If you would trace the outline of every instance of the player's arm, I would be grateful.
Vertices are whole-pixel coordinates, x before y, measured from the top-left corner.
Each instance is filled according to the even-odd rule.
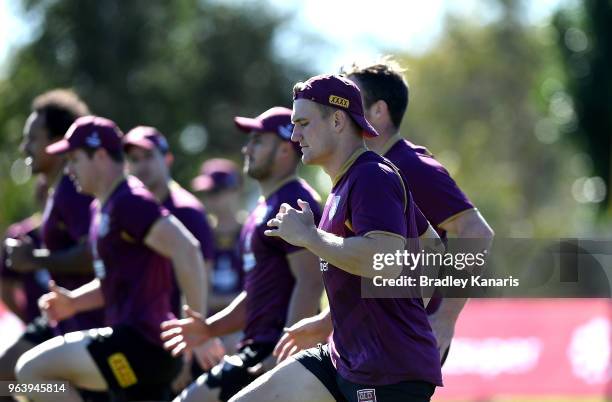
[[[50,292],[40,297],[38,303],[40,308],[48,317],[53,324],[71,317],[77,313],[92,310],[104,306],[104,299],[101,287],[101,282],[97,279],[96,279],[76,289],[71,291],[56,285],[54,281],[49,281],[49,288]]]
[[[241,291],[228,306],[205,320],[206,324],[209,326],[211,335],[214,336],[223,336],[244,329],[246,322],[246,291]]]
[[[470,209],[460,213],[438,225],[452,236],[461,239],[474,239],[464,241],[450,240],[450,252],[466,252],[481,252],[490,248],[494,236],[494,232],[481,214],[475,209]],[[439,350],[443,351],[447,349],[453,336],[455,325],[460,313],[467,302],[468,298],[443,298],[437,311],[428,317],[438,343]],[[466,250],[452,250],[458,247],[464,248]]]
[[[155,251],[171,260],[179,286],[189,305],[192,309],[203,314],[206,313],[206,296],[208,285],[208,281],[198,240],[174,216],[170,215],[159,219],[154,223],[144,240],[145,244]]]
[[[333,328],[330,311],[329,307],[315,316],[302,319],[288,328],[284,328],[284,333],[273,351],[273,355],[277,357],[277,363],[296,353],[301,350],[307,349],[315,346],[319,343],[324,343],[327,338],[331,333]]]
[[[47,249],[35,249],[29,237],[24,237],[11,243],[7,248],[11,261],[11,269],[21,273],[30,272],[42,268],[46,269],[52,274],[89,274],[93,272],[92,263],[93,259],[90,246],[85,237],[79,243],[74,246],[63,250],[51,251]]]
[[[323,286],[319,269],[319,258],[308,250],[303,249],[294,252],[287,255],[290,269],[295,279],[295,286],[291,296],[287,318],[287,326],[292,325],[302,318],[313,316],[319,309]]]
[[[182,353],[186,350],[192,350],[214,337],[234,332],[244,327],[246,312],[246,292],[243,291],[228,307],[218,313],[207,319],[201,314],[185,306],[186,318],[166,321],[161,324],[161,338],[164,342],[164,348],[171,351],[172,355],[176,356]]]
[[[316,228],[312,211],[308,203],[301,200],[297,201],[302,211],[297,211],[287,204],[282,204],[278,215],[268,222],[268,226],[276,229],[269,229],[264,233],[269,236],[279,236],[289,243],[297,246],[306,248],[316,255],[333,265],[352,274],[364,277],[373,277],[377,275],[394,278],[401,272],[402,266],[398,264],[392,264],[380,271],[373,270],[374,254],[385,253],[395,254],[399,250],[403,250],[405,246],[405,238],[399,235],[378,231],[367,233],[363,236],[358,236],[347,238],[343,238]]]

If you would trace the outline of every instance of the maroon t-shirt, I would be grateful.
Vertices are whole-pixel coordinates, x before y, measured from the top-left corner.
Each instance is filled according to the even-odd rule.
[[[289,304],[296,280],[290,270],[287,255],[301,249],[277,237],[268,237],[263,232],[268,229],[267,222],[277,214],[282,203],[286,203],[299,210],[296,200],[300,199],[309,202],[317,223],[321,215],[317,194],[305,181],[296,179],[288,182],[266,198],[260,197],[258,204],[246,220],[241,233],[241,250],[245,275],[244,289],[247,293],[246,302],[246,325],[242,343],[257,342],[269,342],[274,343],[279,340],[286,322]]]
[[[206,212],[201,202],[193,195],[183,188],[176,182],[171,182],[169,186],[169,194],[162,205],[184,225],[199,242],[203,258],[206,260],[212,260],[215,254],[214,249],[214,236],[206,216]],[[180,316],[181,312],[181,294],[174,270],[172,276],[173,286],[173,290],[171,298],[172,311],[176,316]]]
[[[71,179],[65,174],[60,180],[53,192],[47,199],[43,215],[43,221],[41,227],[41,237],[43,246],[52,252],[68,249],[86,241],[90,227],[91,217],[90,205],[93,199],[89,196],[79,193]],[[64,333],[100,327],[103,323],[103,316],[102,309],[77,314],[71,318],[61,322],[55,330]],[[50,274],[57,285],[72,290],[78,288],[94,279],[94,271],[86,274]]]
[[[137,178],[129,177],[118,184],[102,206],[96,199],[91,235],[96,260],[94,264],[96,275],[100,280],[105,302],[104,306],[106,326],[128,325],[132,327],[153,343],[161,345],[160,334],[160,324],[173,316],[171,312],[170,300],[173,287],[171,262],[148,247],[144,242],[149,231],[157,220],[169,215],[168,211],[157,203],[154,197]]]
[[[331,359],[339,375],[352,382],[371,385],[383,385],[412,380],[424,381],[438,385],[442,384],[439,355],[435,341],[421,298],[364,298],[361,294],[361,277],[347,272],[323,260],[321,260],[321,269],[330,306],[333,330],[330,342]],[[355,153],[346,163],[340,176],[334,180],[333,187],[325,205],[319,228],[344,238],[366,235],[373,232],[382,232],[408,239],[416,239],[418,235],[414,215],[414,204],[402,178],[387,160],[373,152],[361,150]]]

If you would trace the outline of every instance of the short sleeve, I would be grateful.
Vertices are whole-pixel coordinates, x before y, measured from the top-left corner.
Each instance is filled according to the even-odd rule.
[[[180,208],[174,211],[174,214],[179,221],[188,229],[195,238],[199,241],[202,253],[204,259],[209,260],[214,259],[215,253],[214,235],[212,229],[209,224],[206,217],[206,212],[202,210],[198,210],[194,208]]]
[[[57,208],[59,218],[64,224],[66,230],[75,243],[88,236],[91,219],[91,210],[90,206],[92,202],[92,198],[83,194],[78,193],[70,180],[66,178],[55,193],[54,208]]]
[[[436,227],[456,214],[475,207],[468,198],[459,188],[446,169],[433,158],[426,156],[420,156],[420,162],[415,168],[410,176],[410,185],[415,202],[430,222]]]
[[[428,228],[429,227],[429,223],[428,221],[420,209],[417,204],[414,204],[414,214],[417,231],[418,236],[420,236],[424,234]]]
[[[113,219],[122,231],[126,233],[132,238],[139,242],[143,242],[152,226],[157,220],[170,214],[167,209],[158,204],[152,197],[143,193],[135,192],[126,195],[118,199],[114,206],[111,219]]]
[[[371,232],[378,231],[386,232],[406,237],[407,228],[405,214],[406,193],[400,176],[389,167],[381,163],[368,163],[359,167],[354,177],[349,196],[349,205],[350,223],[355,234],[361,236]]]

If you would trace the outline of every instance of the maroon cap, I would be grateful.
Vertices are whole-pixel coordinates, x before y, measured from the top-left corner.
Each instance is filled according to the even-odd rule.
[[[169,150],[169,146],[167,141],[163,134],[160,133],[156,128],[147,126],[137,126],[129,131],[123,138],[123,146],[125,151],[129,145],[135,146],[149,150],[158,149],[162,154],[166,154]]]
[[[234,121],[236,125],[241,131],[249,133],[253,131],[258,132],[272,132],[277,134],[283,140],[291,142],[291,137],[294,126],[291,119],[292,110],[284,107],[274,107],[254,118],[240,117],[235,117]],[[297,152],[301,154],[301,148],[298,143],[293,142],[294,148]]]
[[[229,188],[235,188],[239,186],[241,182],[241,177],[240,172],[236,164],[229,159],[216,158],[204,162],[200,170],[200,174],[192,180],[191,184],[194,191],[202,191],[206,192],[211,191],[216,191]]]
[[[365,118],[360,90],[353,82],[343,76],[335,75],[318,75],[309,79],[303,83],[303,89],[294,92],[294,100],[303,99],[309,100],[323,105],[333,107],[341,110],[345,110],[362,129],[365,136],[374,137],[379,135],[370,123]]]
[[[110,152],[122,151],[122,132],[114,122],[106,118],[95,116],[85,116],[77,119],[70,127],[67,131],[63,139],[46,147],[46,152],[50,154],[62,154],[80,148],[85,148],[92,149],[103,148]]]

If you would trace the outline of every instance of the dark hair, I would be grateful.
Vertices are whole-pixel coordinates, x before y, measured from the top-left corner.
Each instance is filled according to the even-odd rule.
[[[390,57],[383,57],[379,62],[370,65],[364,66],[354,63],[348,67],[342,67],[340,73],[357,79],[361,90],[365,108],[369,108],[374,103],[379,100],[385,101],[388,107],[392,123],[398,129],[408,106],[409,100],[409,89],[408,84],[402,75],[404,71],[397,62]]]
[[[112,151],[106,150],[108,149],[98,147],[98,148],[83,147],[79,149],[81,149],[86,153],[89,159],[91,159],[95,153],[97,151],[100,149],[104,149],[112,160],[115,162],[119,163],[123,163],[124,161],[124,154],[123,150],[119,149],[119,150]]]
[[[37,96],[32,103],[32,111],[44,116],[44,124],[48,131],[49,139],[55,139],[63,136],[75,120],[79,117],[90,114],[88,107],[79,97],[76,93],[71,90],[65,89],[55,89]]]

